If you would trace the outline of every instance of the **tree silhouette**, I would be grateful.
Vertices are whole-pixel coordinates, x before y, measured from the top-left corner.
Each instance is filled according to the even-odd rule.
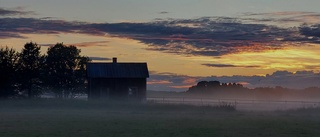
[[[29,98],[31,98],[35,96],[40,94],[40,86],[41,82],[40,77],[40,73],[42,69],[43,65],[44,56],[41,55],[40,52],[41,47],[35,43],[30,42],[25,44],[24,47],[19,55],[19,61],[18,66],[19,66],[18,70],[20,74],[19,76],[20,90],[24,91],[25,89],[27,92],[27,94]]]
[[[207,87],[210,89],[213,89],[221,87],[220,86],[220,82],[218,81],[210,81],[207,83]]]
[[[52,47],[49,48],[47,52],[47,56],[45,62],[45,70],[46,78],[45,80],[47,85],[56,93],[57,97],[69,97],[69,95],[73,95],[78,91],[83,91],[85,90],[80,90],[78,86],[80,85],[84,85],[85,77],[85,67],[86,63],[90,60],[86,57],[80,56],[80,52],[82,51],[78,49],[74,46],[67,46],[62,43],[58,43]]]
[[[243,85],[235,83],[221,83],[218,81],[199,81],[196,86],[193,86],[189,88],[187,92],[194,92],[192,93],[201,92],[211,93],[216,92],[227,91],[232,90],[237,91],[241,90],[245,90],[247,89],[243,87]]]
[[[7,48],[0,48],[0,77],[1,75],[0,82],[0,98],[7,98],[17,94],[16,86],[17,80],[16,66],[18,58],[18,54],[17,53],[14,49],[6,47]]]
[[[206,81],[201,81],[197,83],[197,86],[198,90],[202,91],[204,91],[202,92],[207,91],[208,82]]]

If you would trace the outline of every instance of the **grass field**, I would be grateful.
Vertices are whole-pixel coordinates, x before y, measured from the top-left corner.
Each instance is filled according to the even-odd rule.
[[[240,112],[229,108],[205,107],[200,107],[181,105],[171,105],[147,103],[146,104],[128,103],[69,100],[7,100],[5,101],[0,101],[0,137],[193,137],[197,136],[202,137],[295,137],[318,137],[320,134],[320,109],[305,109],[288,111],[270,112]]]

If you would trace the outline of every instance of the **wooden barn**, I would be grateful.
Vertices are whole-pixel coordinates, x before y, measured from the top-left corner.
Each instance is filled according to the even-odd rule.
[[[149,76],[148,68],[147,67],[147,63],[118,63],[117,58],[113,58],[113,63],[88,63],[87,66],[88,91],[88,99],[119,99],[140,100],[146,100],[146,80]]]

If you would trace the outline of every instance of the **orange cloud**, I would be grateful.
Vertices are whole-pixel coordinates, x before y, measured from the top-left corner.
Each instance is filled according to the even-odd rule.
[[[171,88],[180,89],[187,89],[191,87],[192,86],[194,85],[182,85],[180,86],[170,86]]]
[[[198,81],[197,80],[196,78],[188,78],[184,80],[183,83],[184,84],[194,84]]]
[[[237,82],[237,83],[242,85],[246,87],[252,84],[249,83],[247,82],[242,81],[244,82]]]
[[[148,81],[147,84],[171,84],[173,83],[167,80],[150,80],[152,81]]]
[[[95,46],[106,45],[106,43],[110,42],[108,41],[96,41],[92,42],[83,42],[81,43],[69,44],[72,45],[79,47],[86,47]]]

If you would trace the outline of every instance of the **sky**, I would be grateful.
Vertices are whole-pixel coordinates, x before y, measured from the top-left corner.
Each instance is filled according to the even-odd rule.
[[[37,43],[42,46],[42,52],[45,53],[48,47],[60,42],[69,45],[74,45],[81,49],[81,54],[89,57],[95,62],[111,62],[111,57],[117,57],[119,62],[147,62],[150,73],[148,84],[148,90],[175,91],[184,91],[201,80],[240,83],[249,88],[260,87],[269,87],[280,86],[298,89],[320,85],[320,15],[319,0],[186,0],[90,0],[56,0],[52,1],[36,0],[0,0],[0,47],[8,46],[20,51],[24,44],[31,41]]]

